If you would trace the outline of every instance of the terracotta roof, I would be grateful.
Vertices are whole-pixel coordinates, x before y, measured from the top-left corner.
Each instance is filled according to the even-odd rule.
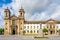
[[[45,21],[25,21],[25,24],[36,24],[45,23]]]
[[[55,20],[51,18],[52,19],[46,20],[49,21],[55,21]]]
[[[44,20],[36,21],[25,21],[25,24],[40,24],[40,23],[44,24],[50,21],[53,21],[53,23],[60,24],[60,21],[52,20],[54,19],[50,19],[48,20],[42,21]]]
[[[60,24],[60,21],[56,21],[57,24]]]

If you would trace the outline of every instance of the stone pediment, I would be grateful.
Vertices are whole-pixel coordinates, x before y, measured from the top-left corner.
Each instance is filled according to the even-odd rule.
[[[54,19],[50,19],[46,21],[49,23],[54,23],[56,21]]]
[[[56,21],[54,19],[50,19],[47,21]]]
[[[18,17],[14,15],[12,16],[11,17],[12,21],[14,19],[18,19]]]

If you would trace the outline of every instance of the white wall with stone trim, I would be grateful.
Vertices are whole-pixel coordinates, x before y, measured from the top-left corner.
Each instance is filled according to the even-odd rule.
[[[24,24],[24,30],[27,32],[28,29],[30,33],[31,29],[33,34],[35,30],[35,33],[38,33],[36,32],[41,30],[39,29],[43,29],[40,27],[43,27],[39,25],[41,24]]]

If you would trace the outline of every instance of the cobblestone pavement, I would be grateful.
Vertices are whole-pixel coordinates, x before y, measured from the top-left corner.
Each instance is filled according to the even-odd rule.
[[[11,36],[1,36],[0,34],[0,40],[60,40],[60,36],[49,36],[49,38],[36,38],[29,36],[15,36],[17,35]]]
[[[49,36],[50,40],[60,40],[60,36],[50,36],[50,38]]]
[[[56,36],[52,35],[47,38],[40,38],[34,40],[60,40],[60,36]]]
[[[50,40],[47,38],[40,38],[36,39],[35,37],[35,40]]]
[[[34,40],[34,38],[29,36],[0,36],[0,40]]]

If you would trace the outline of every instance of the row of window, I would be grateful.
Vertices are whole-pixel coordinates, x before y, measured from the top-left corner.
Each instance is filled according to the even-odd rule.
[[[43,27],[39,26],[35,27],[37,26],[30,26],[30,29],[35,28],[33,29],[38,28],[36,29],[40,28],[41,29]],[[25,28],[29,29],[29,26],[24,26],[24,29],[27,29]]]
[[[38,29],[37,31],[35,30],[32,31],[31,29],[31,31],[27,30],[26,33],[39,33]]]
[[[58,26],[56,26],[50,25],[50,28],[54,28],[57,27],[58,29]],[[46,27],[49,28],[49,26]]]

